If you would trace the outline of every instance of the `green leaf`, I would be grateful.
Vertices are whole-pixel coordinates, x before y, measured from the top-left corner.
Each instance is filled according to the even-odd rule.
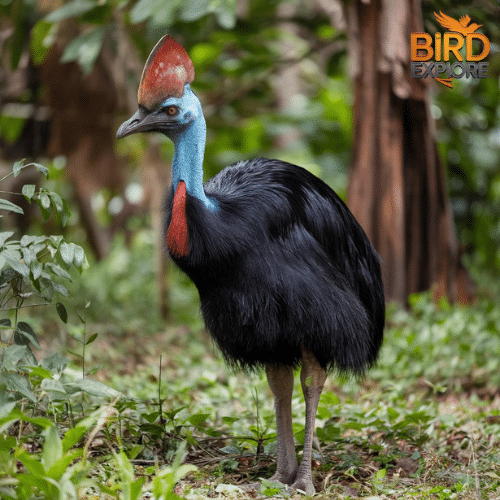
[[[40,293],[44,299],[48,301],[49,302],[51,302],[54,294],[56,284],[54,283],[50,280],[42,277],[39,281],[40,287]]]
[[[230,425],[237,421],[241,420],[240,419],[239,417],[229,417],[225,416],[221,418],[224,423],[230,424]]]
[[[4,232],[0,232],[0,247],[2,247],[4,245],[8,238],[9,238],[15,233],[12,231],[6,231]]]
[[[33,279],[33,280],[37,281],[40,276],[42,272],[43,266],[41,262],[36,259],[34,259],[31,263],[30,267]]]
[[[24,184],[22,188],[22,193],[25,197],[27,201],[31,201],[34,195],[36,189],[36,185],[32,184]]]
[[[75,267],[80,268],[84,265],[85,261],[85,254],[83,249],[81,246],[74,244],[74,254],[73,263]]]
[[[75,385],[85,392],[92,395],[103,397],[107,397],[111,398],[120,395],[121,393],[110,387],[100,382],[86,378],[85,379],[81,379],[74,382],[74,386]]]
[[[77,444],[87,431],[87,428],[83,426],[77,426],[73,428],[68,430],[67,430],[62,440],[63,452],[65,453],[69,450],[76,444]]]
[[[26,356],[27,352],[26,346],[21,346],[13,344],[8,347],[4,352],[2,365],[1,366],[3,370],[8,371],[16,370],[18,363]]]
[[[78,16],[87,12],[93,9],[96,5],[96,3],[90,0],[75,0],[68,3],[46,16],[45,21],[52,23],[56,23],[65,19],[72,17]]]
[[[49,196],[50,196],[53,204],[61,220],[61,225],[65,226],[71,214],[70,213],[66,202],[62,199],[60,195],[54,192],[50,192]]]
[[[4,383],[8,391],[13,391],[18,393],[22,395],[27,398],[34,403],[37,401],[36,397],[33,392],[30,385],[29,381],[24,377],[17,373],[9,373],[3,372],[0,376],[0,385]]]
[[[69,292],[67,288],[62,285],[58,283],[53,283],[53,287],[54,291],[65,297],[67,297],[69,296]]]
[[[24,262],[29,267],[34,258],[36,260],[36,256],[32,249],[24,247],[21,250]]]
[[[37,349],[41,349],[39,343],[35,333],[32,328],[28,323],[22,321],[17,323],[17,327],[14,333],[14,340],[17,345],[29,345],[30,341]]]
[[[16,403],[15,401],[10,401],[12,402],[5,402],[0,405],[0,421],[2,420],[9,415],[15,407]],[[5,437],[5,441],[6,440],[12,439],[14,441],[13,446],[6,445],[11,449],[15,448],[15,444],[16,440],[17,439],[12,436],[8,436],[10,437]],[[0,432],[3,432],[2,428],[1,424],[0,426]]]
[[[68,358],[65,357],[60,354],[54,354],[45,358],[41,362],[41,366],[49,370],[54,373],[63,371],[69,362]]]
[[[55,275],[62,277],[71,281],[71,276],[68,272],[58,265],[50,262],[49,262],[45,264],[46,268],[51,270]]]
[[[66,47],[61,58],[61,62],[77,61],[85,74],[89,74],[101,50],[104,37],[106,30],[106,26],[98,26],[88,31],[81,34],[71,41]]]
[[[41,190],[39,196],[41,204],[42,207],[47,210],[49,209],[51,205],[51,201],[49,196],[47,192],[45,190]]]
[[[5,114],[0,114],[0,129],[2,133],[2,138],[6,143],[10,144],[14,144],[19,138],[25,126],[26,122],[26,118],[21,118],[17,116],[12,116]],[[8,174],[0,179],[0,181],[6,178],[12,174]]]
[[[188,420],[192,425],[199,426],[204,422],[205,422],[210,415],[209,413],[198,413],[200,414],[195,414],[188,418]]]
[[[27,278],[29,278],[29,269],[26,265],[21,259],[21,253],[18,251],[10,248],[6,248],[0,252],[0,254],[14,271],[18,272],[18,273]]]
[[[186,0],[171,0],[168,2],[157,2],[149,0],[139,0],[130,11],[130,19],[133,24],[142,22],[150,18],[153,19],[156,25],[170,25],[174,20],[175,14],[179,6]]]
[[[47,195],[47,194],[42,192],[36,199],[36,201],[39,207],[42,214],[42,219],[43,217],[44,221],[48,221],[51,215],[52,211],[52,207],[50,203],[50,199]]]
[[[49,174],[49,170],[43,165],[36,163],[31,163],[31,165],[35,166],[35,167],[39,173],[40,172],[44,177],[48,179]]]
[[[14,177],[17,177],[20,173],[24,166],[24,163],[25,159],[21,159],[23,160],[16,161],[13,165],[13,169],[12,170]]]
[[[69,244],[65,242],[64,242],[60,245],[59,250],[59,252],[64,263],[68,265],[68,267],[72,264],[75,256],[75,245],[71,243]]]
[[[41,64],[45,59],[54,38],[49,35],[52,28],[52,24],[42,19],[36,23],[31,32],[30,48],[33,62],[37,65]]]
[[[0,210],[6,210],[17,213],[21,214],[25,214],[22,208],[7,200],[2,198],[0,198]]]
[[[23,235],[20,241],[21,245],[24,246],[28,246],[33,243],[37,240],[37,238],[36,236],[28,235]]]
[[[56,308],[56,310],[61,320],[65,323],[67,323],[68,319],[68,316],[67,311],[65,307],[61,302],[57,302],[55,306]]]
[[[52,376],[51,372],[42,367],[38,366],[30,366],[29,369],[31,375],[39,376],[43,379],[51,378]],[[42,383],[45,381],[44,379]]]
[[[131,460],[133,460],[141,453],[144,448],[144,445],[135,445],[129,450],[128,451],[128,455]]]
[[[85,345],[88,345],[94,342],[98,336],[98,333],[94,333],[94,334],[90,336],[90,337],[85,343]]]
[[[67,393],[62,383],[58,380],[48,378],[52,376],[51,372],[40,367],[36,367],[48,373],[48,377],[43,379],[40,385],[41,389],[49,393],[55,393],[57,396],[62,395],[63,397],[62,399],[66,399]],[[61,399],[58,397],[54,399]]]
[[[36,478],[40,478],[44,476],[45,472],[42,465],[35,455],[31,455],[27,450],[23,450],[23,451],[17,454],[16,457],[26,468],[30,474],[31,474]]]
[[[11,325],[11,320],[7,318],[4,318],[0,319],[0,328],[10,328],[12,324]]]
[[[56,426],[52,424],[45,432],[45,442],[43,446],[42,453],[42,463],[46,472],[58,461],[62,458],[63,454],[63,448],[60,436]]]
[[[83,448],[72,450],[66,453],[58,460],[47,470],[46,469],[47,476],[57,481],[61,478],[61,477],[66,471],[72,462],[83,455]],[[69,495],[63,498],[76,498],[73,494],[71,497]]]

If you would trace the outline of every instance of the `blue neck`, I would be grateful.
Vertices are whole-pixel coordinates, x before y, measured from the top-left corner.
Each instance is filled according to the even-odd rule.
[[[175,150],[172,166],[172,179],[174,190],[177,189],[179,181],[184,181],[186,185],[186,189],[188,193],[202,201],[206,208],[210,210],[215,210],[217,206],[215,202],[206,196],[203,186],[203,164],[206,136],[206,125],[199,101],[186,84],[185,95],[180,99],[190,101],[190,109],[195,112],[189,113],[190,123],[181,131],[175,134],[169,134],[174,144]]]

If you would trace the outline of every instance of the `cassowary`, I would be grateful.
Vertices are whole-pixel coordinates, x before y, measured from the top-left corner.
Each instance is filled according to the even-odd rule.
[[[118,139],[137,132],[156,131],[164,134],[174,142],[175,150],[172,166],[172,184],[166,207],[166,242],[171,258],[193,281],[198,289],[203,317],[207,328],[229,364],[245,370],[264,368],[275,400],[277,427],[277,470],[272,478],[290,486],[289,490],[315,491],[311,474],[311,451],[317,407],[327,373],[332,370],[361,374],[375,361],[382,340],[385,310],[379,258],[362,229],[341,199],[322,181],[302,168],[285,162],[259,158],[230,165],[203,186],[203,163],[206,134],[206,126],[200,102],[189,86],[194,78],[193,64],[182,46],[167,35],[158,42],[146,62],[138,92],[139,109],[117,132]],[[306,407],[305,437],[301,464],[296,461],[291,406],[294,372],[298,366]]]

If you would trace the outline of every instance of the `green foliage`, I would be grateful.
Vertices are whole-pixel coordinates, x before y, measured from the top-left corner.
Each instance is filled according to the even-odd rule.
[[[57,296],[68,296],[68,289],[60,283],[60,278],[71,282],[70,268],[74,267],[81,272],[87,264],[83,249],[77,245],[65,242],[62,236],[37,236],[23,235],[20,240],[13,239],[14,231],[0,232],[0,310],[15,310],[15,319],[13,327],[13,340],[18,345],[27,345],[32,344],[39,349],[37,337],[32,327],[24,321],[18,321],[18,312],[24,305],[47,305],[53,302]],[[64,226],[67,222],[70,215],[65,201],[56,193],[42,187],[36,192],[35,185],[23,185],[22,194],[29,203],[35,201],[38,205],[45,221],[55,212],[60,223]],[[15,178],[24,168],[33,167],[47,177],[48,173],[47,167],[36,163],[24,164],[24,160],[14,163],[12,172],[0,179],[0,183],[12,174]],[[0,198],[0,211],[5,211],[23,214],[22,208],[7,200]],[[64,305],[57,301],[56,308],[61,318],[67,317]],[[10,319],[6,318],[2,324],[4,328],[12,327]]]
[[[473,378],[475,385],[500,384],[500,359],[490,353],[500,352],[500,308],[497,302],[486,296],[480,296],[476,304],[467,308],[452,306],[443,302],[438,308],[430,299],[429,294],[419,294],[410,297],[411,311],[400,310],[392,317],[396,324],[384,343],[380,357],[381,363],[372,374],[380,380],[384,378],[396,387],[404,387],[408,381],[421,377],[427,386],[438,393],[452,389],[460,392]],[[426,359],[434,359],[434,363],[426,363]],[[464,379],[464,374],[468,374],[469,380]]]

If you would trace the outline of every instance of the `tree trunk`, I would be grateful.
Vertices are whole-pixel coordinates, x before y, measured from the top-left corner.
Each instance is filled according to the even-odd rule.
[[[410,32],[423,31],[420,0],[351,0],[347,7],[350,64],[354,88],[354,149],[348,191],[349,206],[377,249],[382,259],[384,287],[387,299],[405,303],[409,294],[432,288],[437,296],[445,296],[452,301],[469,302],[473,294],[473,284],[461,263],[450,204],[447,195],[445,177],[436,146],[433,121],[430,113],[429,82],[423,79],[417,80],[410,77]]]

